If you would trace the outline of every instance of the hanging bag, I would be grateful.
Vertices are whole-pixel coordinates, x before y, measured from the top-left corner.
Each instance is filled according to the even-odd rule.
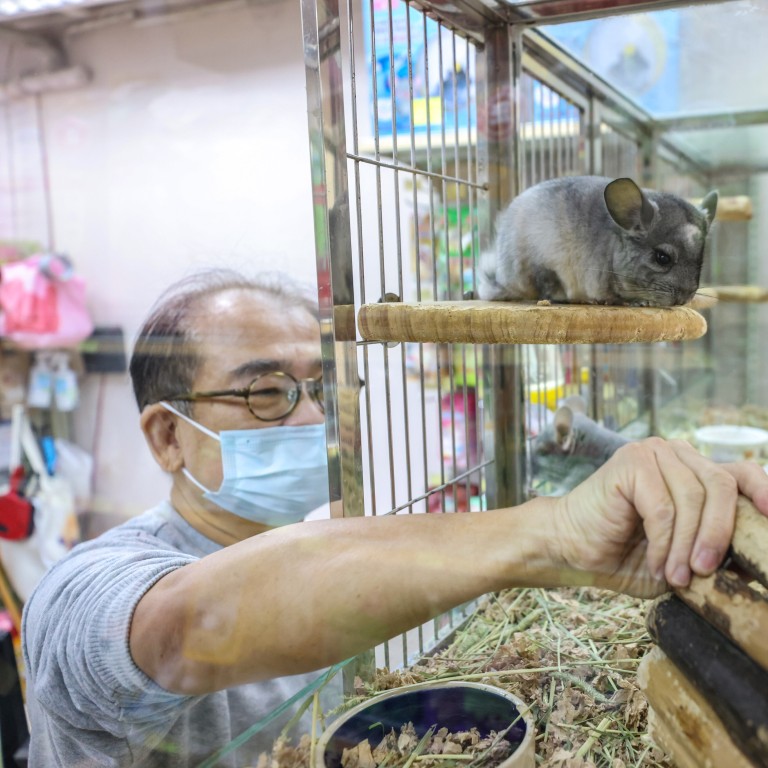
[[[36,254],[25,259],[5,264],[0,270],[0,337],[5,337],[26,349],[62,348],[75,346],[93,332],[93,324],[86,306],[86,288],[84,279],[76,274],[69,258],[61,254]]]
[[[28,538],[33,530],[33,517],[34,507],[30,500],[22,492],[25,476],[23,466],[17,466],[11,474],[8,492],[0,494],[0,538],[10,540],[22,540]]]
[[[21,464],[21,454],[25,455],[35,477],[35,482],[28,482],[28,496],[33,506],[34,527],[31,536],[23,540],[11,540],[0,538],[0,560],[16,593],[25,602],[49,568],[69,551],[80,540],[74,495],[70,483],[63,477],[49,475],[37,441],[22,406],[14,406],[11,427],[11,471]]]

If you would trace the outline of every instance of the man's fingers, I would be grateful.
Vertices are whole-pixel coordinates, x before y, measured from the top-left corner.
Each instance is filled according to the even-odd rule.
[[[695,514],[697,524],[692,537],[685,535],[679,549],[674,548],[670,558],[675,562],[671,570],[680,569],[679,574],[683,575],[683,566],[688,566],[693,572],[703,576],[712,573],[721,562],[731,541],[734,524],[738,485],[733,473],[722,466],[715,465],[696,451],[686,442],[674,441],[669,444],[682,463],[686,465],[696,477],[703,494]],[[670,582],[675,586],[686,586],[689,581],[672,578]],[[694,497],[691,501],[693,509],[698,505]]]
[[[652,438],[640,444],[634,456],[626,455],[634,471],[634,490],[632,502],[641,518],[648,541],[647,564],[652,575],[674,586],[688,586],[692,572],[702,575],[708,575],[719,565],[729,545],[733,529],[738,486],[733,473],[703,457],[688,444],[681,441],[668,441]],[[749,473],[744,473],[744,482],[761,487],[759,481]]]
[[[763,514],[768,516],[768,476],[762,466],[756,462],[740,462],[724,464],[721,466],[732,475],[737,481],[740,493],[750,498],[755,507]]]
[[[690,581],[691,573],[690,559],[700,526],[703,509],[706,505],[707,493],[699,478],[689,466],[676,455],[674,459],[666,456],[658,458],[665,463],[662,470],[674,503],[675,512],[673,536],[665,567],[665,578],[672,587],[687,586]]]
[[[663,477],[673,504],[672,535],[664,565],[664,575],[668,583],[673,586],[685,586],[690,582],[691,572],[691,554],[697,541],[701,525],[703,512],[707,505],[708,492],[702,477],[702,465],[687,455],[682,445],[686,446],[691,453],[696,453],[686,444],[677,444],[670,442],[660,442],[654,446],[659,474]]]
[[[681,471],[690,478],[690,470],[681,463],[663,441],[653,438],[635,444],[631,444],[621,449],[627,460],[632,479],[630,500],[643,522],[643,526],[648,543],[647,562],[651,575],[660,580],[665,578],[667,564],[675,533],[676,517],[675,501],[666,478],[667,472]],[[665,467],[666,471],[662,471],[662,465],[676,464],[678,469]],[[656,454],[660,452],[666,455],[666,460]]]

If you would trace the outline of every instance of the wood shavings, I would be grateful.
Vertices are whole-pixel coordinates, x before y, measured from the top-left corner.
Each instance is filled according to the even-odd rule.
[[[419,768],[444,768],[447,763],[443,756],[462,756],[462,762],[475,768],[489,768],[500,763],[512,754],[512,745],[502,735],[492,731],[484,738],[476,728],[453,733],[446,728],[433,728],[420,739],[411,722],[402,725],[399,735],[392,728],[372,751],[368,738],[363,740],[353,747],[342,751],[341,768],[405,768],[417,761]]]

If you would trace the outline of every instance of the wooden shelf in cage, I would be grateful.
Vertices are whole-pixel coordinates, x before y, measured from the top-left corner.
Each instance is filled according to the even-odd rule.
[[[651,308],[608,306],[473,301],[418,302],[385,302],[360,306],[358,314],[358,326],[361,336],[368,341],[491,344],[578,344],[652,342],[690,340],[703,336],[708,328],[704,317],[691,307]]]
[[[720,196],[718,200],[716,215],[716,221],[749,221],[753,216],[753,210],[751,198],[748,196]],[[701,199],[691,200],[694,205],[700,205]]]
[[[739,303],[758,303],[768,301],[768,289],[755,285],[729,285],[725,286],[707,286],[700,289],[699,293],[704,296],[710,296],[717,301]]]

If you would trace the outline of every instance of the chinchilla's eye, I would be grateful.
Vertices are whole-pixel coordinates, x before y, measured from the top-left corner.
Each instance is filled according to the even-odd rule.
[[[672,259],[670,255],[664,251],[658,250],[654,250],[654,259],[656,263],[660,266],[667,266],[671,263]]]

